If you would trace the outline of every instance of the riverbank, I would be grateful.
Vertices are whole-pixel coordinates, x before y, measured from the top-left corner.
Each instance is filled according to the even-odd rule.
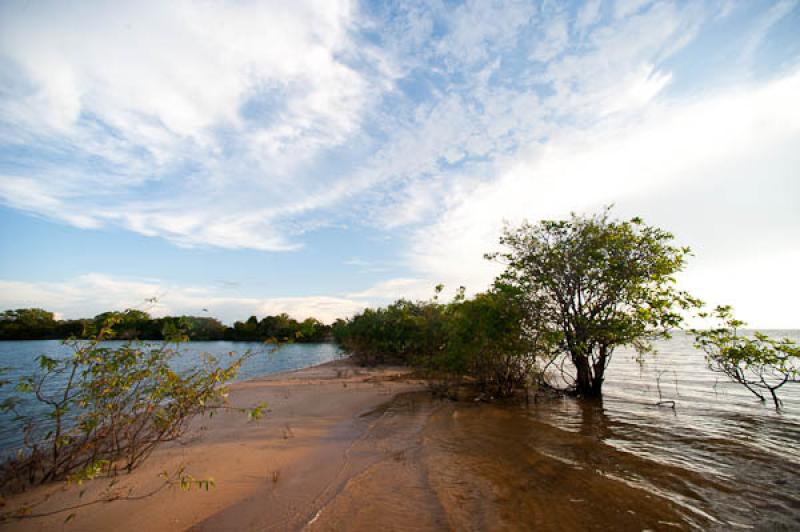
[[[362,369],[344,359],[301,370],[284,372],[233,384],[230,396],[231,406],[244,407],[266,401],[269,410],[261,421],[250,422],[239,412],[224,412],[197,424],[183,443],[164,446],[132,474],[120,476],[112,487],[108,481],[100,480],[66,488],[61,484],[35,489],[6,501],[5,510],[22,505],[33,505],[32,514],[44,514],[71,507],[77,508],[38,518],[30,518],[5,524],[4,530],[184,530],[191,527],[206,529],[289,529],[301,527],[312,519],[319,505],[336,492],[349,477],[355,464],[347,458],[348,448],[362,436],[375,418],[369,413],[399,393],[424,389],[424,382],[405,379],[399,368]],[[198,479],[213,478],[216,486],[207,492],[194,488],[188,492],[176,487],[165,487],[159,475],[162,471],[175,472],[181,469]]]
[[[458,402],[433,399],[424,381],[415,380],[402,368],[359,368],[345,359],[305,369],[275,374],[235,384],[229,396],[234,407],[268,401],[270,410],[263,420],[249,424],[242,414],[227,413],[199,423],[184,444],[161,447],[142,467],[111,486],[105,480],[66,489],[61,485],[34,490],[8,501],[5,509],[19,503],[46,500],[32,511],[44,513],[71,506],[85,506],[44,517],[7,523],[3,529],[16,530],[489,530],[656,530],[729,529],[736,526],[789,530],[799,523],[792,486],[800,479],[786,463],[738,446],[732,441],[689,440],[672,430],[668,440],[653,435],[674,411],[647,407],[656,424],[646,431],[613,418],[614,405],[547,398],[531,405]],[[688,457],[706,449],[711,457],[730,454],[737,467],[725,473],[710,473],[705,455],[688,462],[664,460],[646,450],[648,443]],[[198,479],[213,477],[217,486],[209,490],[165,488],[158,473],[183,469]],[[772,487],[761,500],[738,477],[757,470]]]

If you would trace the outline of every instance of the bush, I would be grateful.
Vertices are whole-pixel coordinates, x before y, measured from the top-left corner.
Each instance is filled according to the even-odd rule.
[[[449,306],[447,314],[447,346],[433,361],[438,368],[453,374],[473,377],[483,391],[497,396],[509,396],[517,388],[526,388],[535,369],[538,355],[545,345],[525,330],[526,318],[519,295],[516,291],[507,287],[496,287],[489,292],[478,294],[472,299],[458,299]]]
[[[740,335],[738,331],[746,323],[735,319],[730,306],[718,306],[712,316],[721,321],[721,326],[707,330],[691,330],[695,337],[696,346],[705,351],[708,364],[711,370],[725,375],[733,381],[742,385],[761,400],[765,401],[765,393],[769,393],[777,410],[782,404],[777,394],[778,390],[787,383],[800,381],[800,347],[788,338],[774,339],[760,332],[755,332],[752,337]],[[700,317],[709,317],[709,314],[703,313]]]
[[[337,324],[334,329],[335,338],[344,348],[350,352],[358,363],[365,365],[372,365],[384,363],[419,364],[441,350],[445,343],[444,306],[435,302],[414,302],[406,300],[399,300],[385,308],[367,309],[346,322]]]
[[[405,364],[432,371],[441,376],[472,379],[484,391],[494,396],[508,396],[516,389],[526,387],[535,369],[537,356],[548,349],[545,339],[526,326],[529,322],[524,311],[519,293],[509,287],[498,286],[471,299],[466,299],[462,289],[451,304],[439,304],[436,299],[426,302],[397,301],[385,308],[367,309],[349,320],[337,322],[333,329],[336,340],[360,363],[370,365],[389,362]]]
[[[145,460],[159,444],[180,438],[193,418],[226,407],[227,383],[233,378],[247,354],[234,359],[223,367],[209,355],[202,366],[179,374],[168,364],[178,353],[176,345],[171,343],[153,346],[132,340],[118,348],[107,348],[103,342],[113,337],[113,328],[124,315],[108,316],[99,332],[88,341],[71,340],[67,342],[73,349],[72,355],[61,360],[41,355],[38,359],[40,372],[21,378],[15,388],[19,395],[6,400],[2,405],[3,410],[14,412],[25,434],[25,447],[0,467],[0,477],[5,492],[21,490],[33,484],[65,479],[80,481],[101,475],[133,470]],[[24,409],[37,415],[23,414],[20,406],[23,401],[35,402],[39,407]],[[251,410],[250,415],[259,416],[263,406]],[[180,334],[171,338],[178,342]]]

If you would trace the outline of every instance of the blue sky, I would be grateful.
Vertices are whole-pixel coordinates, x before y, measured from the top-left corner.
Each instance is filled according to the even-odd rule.
[[[155,295],[154,314],[211,312],[227,321],[282,311],[329,320],[402,296],[428,298],[437,283],[480,291],[498,271],[481,256],[494,249],[502,224],[597,210],[612,202],[619,217],[636,215],[672,231],[696,253],[680,282],[710,304],[732,303],[742,318],[760,327],[798,327],[796,270],[800,269],[800,6],[797,0],[680,2],[636,0],[568,2],[363,2],[298,0],[291,2],[162,2],[110,3],[4,2],[0,8],[0,307],[42,306],[69,318],[138,305]]]

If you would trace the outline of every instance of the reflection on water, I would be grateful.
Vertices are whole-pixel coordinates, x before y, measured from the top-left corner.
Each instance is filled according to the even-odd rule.
[[[396,529],[511,530],[622,530],[716,529],[800,530],[800,397],[796,388],[784,390],[785,410],[779,413],[731,384],[720,382],[706,369],[702,355],[691,348],[691,340],[682,336],[660,345],[661,353],[641,367],[630,353],[620,352],[611,366],[604,401],[582,401],[569,398],[541,398],[527,406],[438,401],[423,393],[401,396],[377,418],[360,452],[363,457],[372,452],[374,461],[319,512],[312,529],[369,529],[391,525]],[[655,376],[661,374],[661,399],[675,401],[676,409],[656,406],[660,396]]]

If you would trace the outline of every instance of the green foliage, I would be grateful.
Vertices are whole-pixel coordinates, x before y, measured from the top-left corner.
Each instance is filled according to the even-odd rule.
[[[439,303],[436,296],[432,301],[417,301],[399,300],[385,308],[368,309],[346,321],[338,321],[332,328],[338,342],[360,362],[369,365],[389,362],[411,365],[453,377],[467,377],[475,381],[481,389],[494,396],[508,396],[517,388],[526,386],[535,366],[538,352],[546,347],[543,337],[529,333],[524,329],[528,322],[521,306],[522,301],[515,290],[506,286],[499,286],[472,299],[465,298],[463,287],[450,304]],[[437,286],[437,296],[442,288]]]
[[[451,303],[398,301],[383,309],[369,309],[347,321],[340,321],[333,325],[334,337],[360,361],[370,364],[392,361],[417,364],[475,378],[482,385],[504,395],[534,375],[538,356],[546,365],[561,357],[568,357],[576,369],[570,385],[583,396],[600,396],[606,368],[617,346],[632,346],[642,354],[652,350],[652,340],[669,336],[670,330],[682,324],[682,311],[701,305],[699,301],[676,287],[675,275],[683,268],[690,249],[673,245],[673,235],[635,218],[628,221],[610,220],[608,208],[598,216],[582,217],[573,214],[569,220],[539,222],[506,229],[500,241],[507,251],[486,256],[505,263],[506,269],[490,291],[467,301],[462,293]]]
[[[7,310],[0,314],[0,340],[53,339],[63,339],[72,337],[89,338],[104,327],[109,318],[114,317],[113,333],[115,338],[123,340],[171,340],[176,337],[196,341],[230,340],[235,341],[264,341],[272,339],[284,342],[321,342],[329,340],[332,328],[313,317],[300,322],[285,314],[265,317],[259,321],[254,315],[244,322],[236,321],[233,327],[228,327],[215,318],[191,316],[169,316],[155,319],[142,310],[130,309],[123,312],[104,312],[91,319],[73,320],[56,320],[52,312],[34,308],[28,309]]]
[[[346,322],[338,322],[334,328],[335,338],[345,349],[352,353],[357,361],[366,365],[385,363],[415,364],[440,352],[444,345],[444,307],[435,301],[427,302],[414,302],[407,300],[399,300],[385,308],[367,309]]]
[[[298,321],[283,313],[276,316],[267,316],[259,321],[255,315],[243,322],[239,321],[235,322],[233,327],[228,329],[225,334],[225,339],[232,340],[261,341],[271,339],[283,342],[320,342],[328,340],[331,333],[331,327],[324,324],[314,318],[309,318],[301,322]]]
[[[84,322],[79,320],[67,321],[56,320],[53,313],[39,308],[7,310],[0,313],[0,340],[9,339],[41,339],[64,338],[81,334],[84,327]]]
[[[508,396],[516,389],[526,387],[536,367],[537,359],[548,351],[549,345],[538,332],[526,330],[527,319],[519,292],[510,287],[500,285],[488,292],[479,294],[472,299],[457,298],[447,309],[447,336],[446,347],[433,361],[436,367],[456,374],[472,376],[476,379],[481,388],[493,395]]]
[[[682,323],[681,310],[699,305],[699,301],[676,289],[674,275],[683,269],[689,248],[673,246],[671,233],[647,225],[637,218],[626,221],[610,220],[608,209],[599,215],[584,217],[573,214],[569,220],[524,223],[516,228],[506,228],[500,242],[508,251],[486,255],[490,259],[503,261],[507,268],[496,283],[519,290],[525,300],[526,311],[533,327],[545,336],[558,340],[559,352],[569,357],[576,370],[573,386],[577,393],[586,396],[600,396],[606,368],[616,347],[626,345],[635,347],[641,353],[650,351],[652,339],[668,336],[670,330]]]
[[[718,306],[713,313],[700,313],[703,318],[713,317],[719,321],[719,327],[706,330],[692,329],[696,345],[706,353],[706,359],[711,370],[725,375],[744,386],[761,400],[765,401],[764,393],[769,392],[776,409],[780,408],[781,402],[777,395],[777,391],[788,382],[800,383],[800,347],[789,338],[775,339],[757,331],[751,336],[740,335],[738,330],[747,324],[734,318],[731,306]]]
[[[73,348],[72,355],[61,360],[45,356],[38,357],[39,372],[22,377],[14,387],[18,395],[4,402],[1,408],[16,414],[16,419],[26,436],[26,447],[17,456],[6,461],[0,469],[4,492],[22,489],[29,485],[57,480],[67,480],[79,483],[97,476],[132,470],[143,462],[159,444],[182,437],[193,418],[226,407],[227,384],[233,377],[249,354],[233,357],[225,366],[209,355],[202,365],[180,373],[171,368],[170,361],[178,354],[177,345],[169,343],[153,345],[131,340],[120,347],[107,347],[104,341],[115,337],[118,325],[141,319],[140,315],[127,312],[105,315],[105,324],[88,340],[70,340],[65,342]],[[259,405],[249,413],[254,420],[263,414],[264,405]],[[38,404],[37,408],[19,409],[21,401],[31,401]],[[34,414],[22,415],[23,410]]]

